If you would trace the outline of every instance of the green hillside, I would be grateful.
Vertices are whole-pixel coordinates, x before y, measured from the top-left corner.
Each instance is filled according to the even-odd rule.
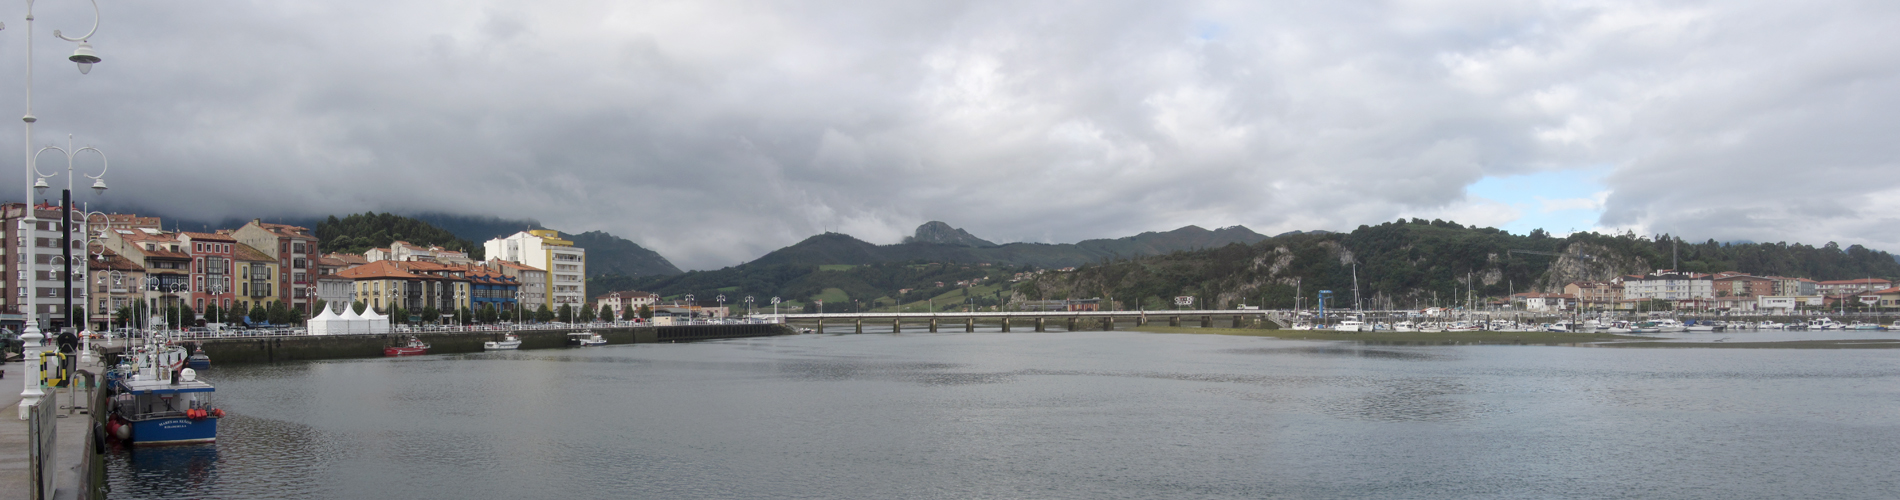
[[[315,225],[315,234],[320,240],[322,252],[361,253],[372,248],[387,248],[393,241],[404,241],[421,247],[440,246],[446,249],[466,252],[474,259],[482,259],[482,248],[469,240],[461,238],[450,232],[423,221],[390,213],[366,212],[362,214],[353,214],[340,219],[333,215]]]
[[[1121,260],[1084,266],[1071,273],[1048,273],[1018,286],[1016,292],[1031,297],[1111,297],[1125,307],[1166,308],[1172,296],[1195,295],[1205,307],[1229,308],[1242,304],[1281,308],[1294,306],[1297,289],[1309,307],[1318,290],[1332,290],[1338,304],[1351,305],[1356,263],[1358,290],[1367,307],[1383,308],[1462,304],[1470,298],[1500,297],[1530,290],[1554,291],[1570,281],[1607,278],[1671,267],[1673,245],[1681,270],[1706,273],[1737,271],[1758,275],[1780,275],[1821,280],[1900,276],[1900,268],[1891,255],[1856,245],[1843,249],[1833,242],[1819,247],[1782,243],[1683,243],[1668,235],[1649,237],[1579,233],[1555,239],[1539,229],[1521,237],[1492,228],[1464,227],[1453,222],[1413,220],[1360,227],[1351,233],[1287,234],[1254,244]]]

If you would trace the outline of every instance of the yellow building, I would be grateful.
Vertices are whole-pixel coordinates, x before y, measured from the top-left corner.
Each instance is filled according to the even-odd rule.
[[[278,295],[280,261],[269,254],[247,244],[239,243],[234,246],[233,258],[237,267],[237,300],[232,312],[233,317],[249,314],[253,306],[261,306],[267,309],[272,302],[282,300]]]

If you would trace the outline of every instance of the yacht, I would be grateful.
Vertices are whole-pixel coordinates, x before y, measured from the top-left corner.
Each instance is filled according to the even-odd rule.
[[[1362,321],[1354,319],[1342,320],[1332,328],[1337,331],[1346,331],[1355,332],[1368,331],[1367,325]]]
[[[518,350],[522,342],[515,334],[507,334],[503,340],[499,341],[489,341],[484,343],[484,350]]]

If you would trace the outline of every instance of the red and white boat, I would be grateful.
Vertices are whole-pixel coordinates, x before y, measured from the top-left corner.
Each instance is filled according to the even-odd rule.
[[[419,355],[428,354],[429,345],[412,336],[408,340],[407,344],[402,346],[392,346],[386,347],[384,351],[385,355],[389,357]]]

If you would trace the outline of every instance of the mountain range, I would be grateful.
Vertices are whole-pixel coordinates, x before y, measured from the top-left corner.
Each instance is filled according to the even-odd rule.
[[[919,226],[916,235],[899,244],[875,245],[841,233],[824,233],[759,257],[745,265],[858,265],[887,262],[923,261],[937,262],[989,263],[998,265],[1061,268],[1107,259],[1153,255],[1236,244],[1251,244],[1268,238],[1241,225],[1211,230],[1192,225],[1165,232],[1146,232],[1133,236],[1114,239],[1091,239],[1072,244],[1021,243],[993,244],[937,220]]]

